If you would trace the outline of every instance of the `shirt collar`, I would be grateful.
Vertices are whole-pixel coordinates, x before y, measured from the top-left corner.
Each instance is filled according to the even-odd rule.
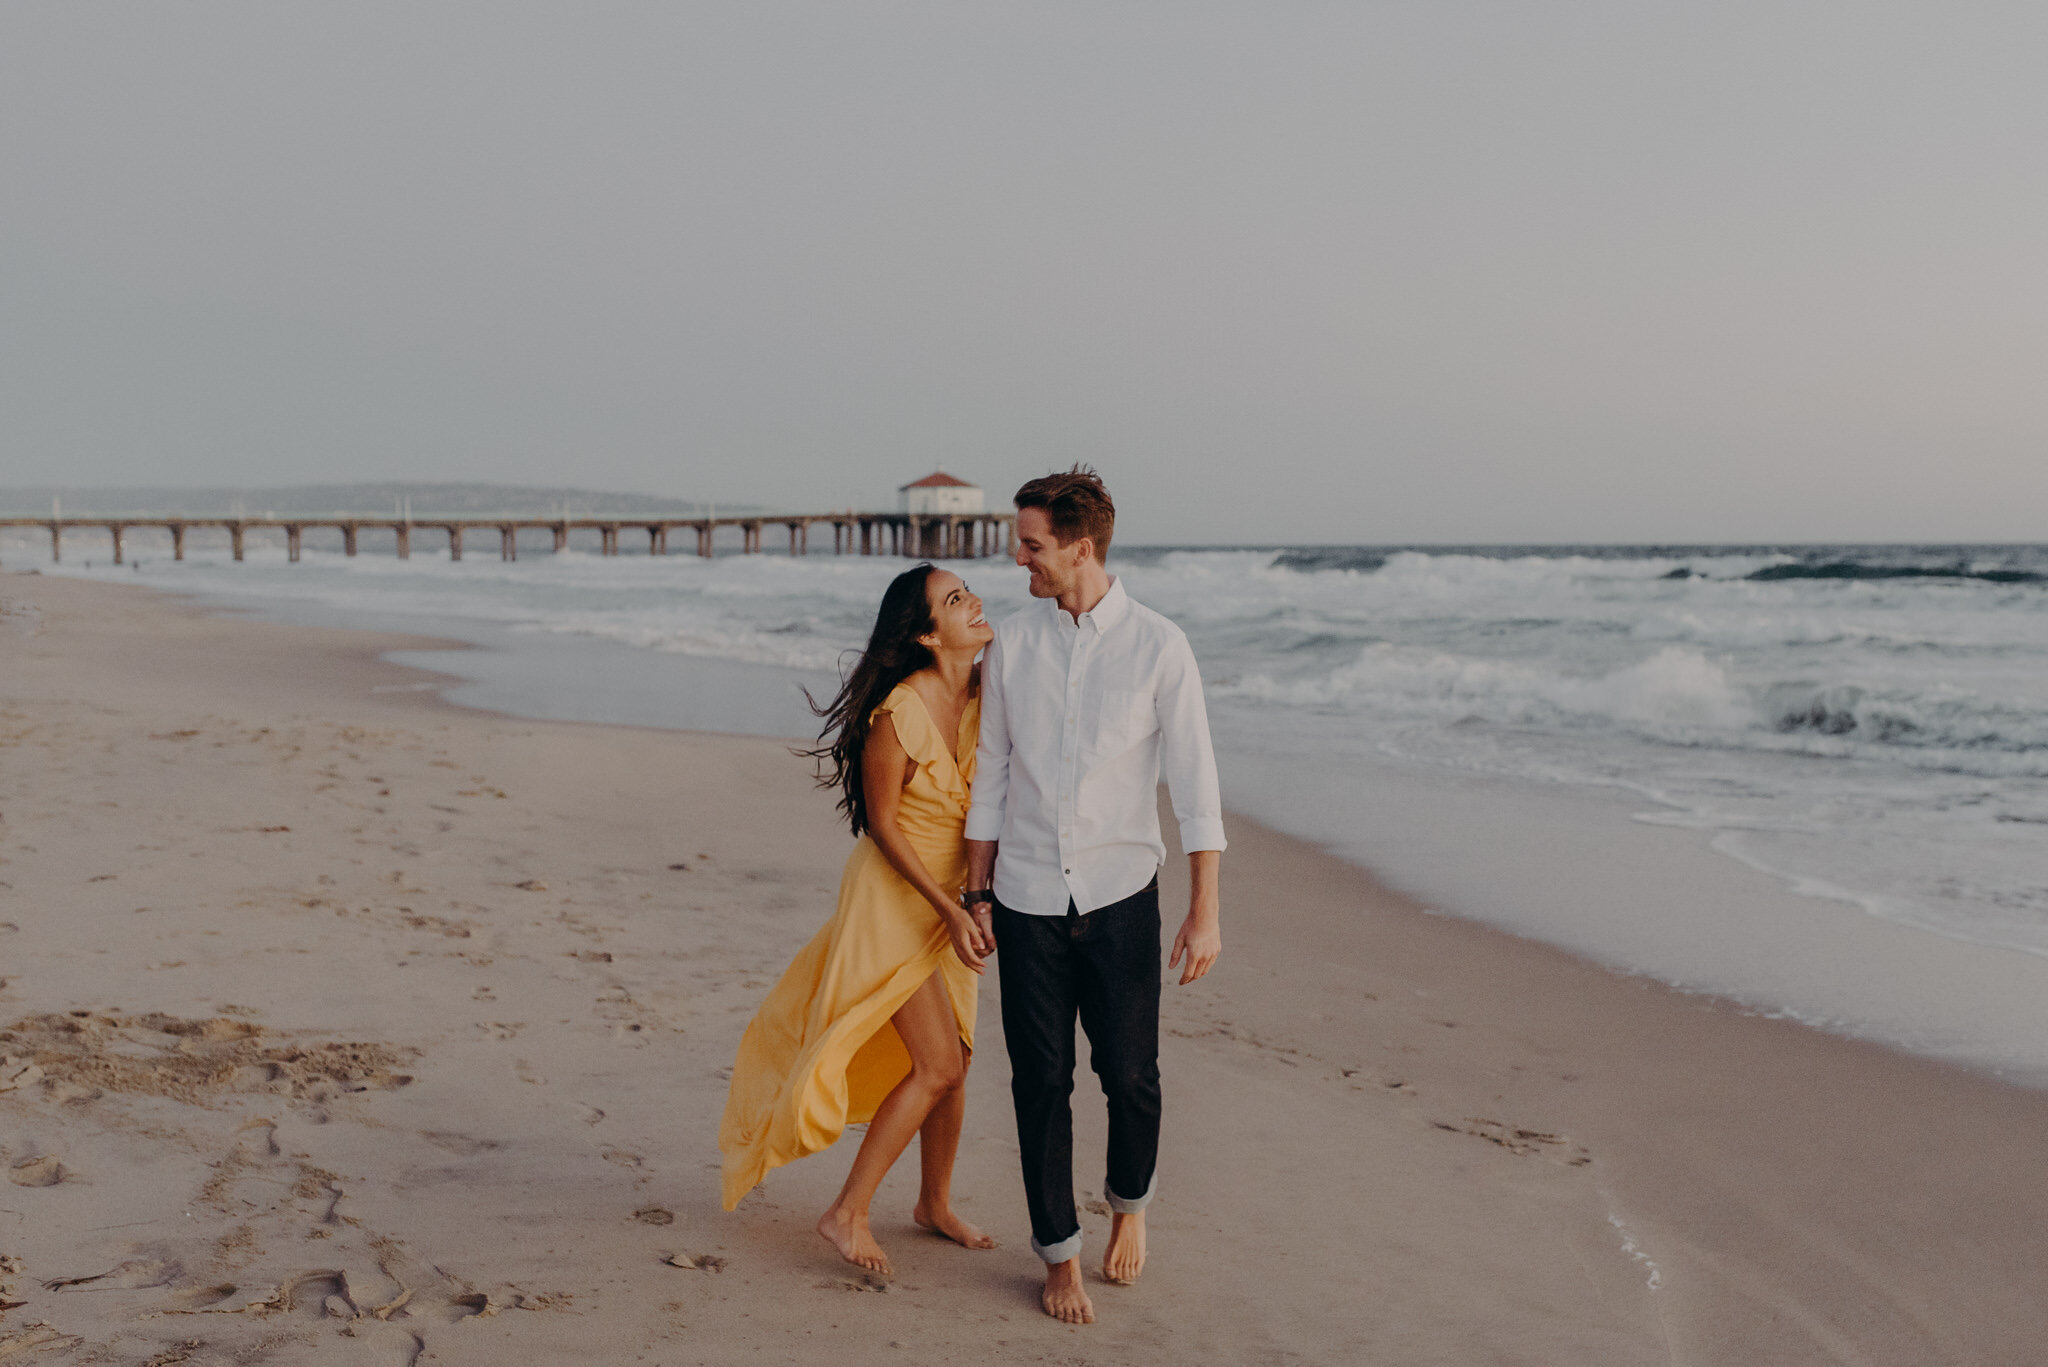
[[[1131,602],[1122,587],[1120,578],[1113,578],[1109,589],[1094,607],[1081,615],[1080,621],[1074,626],[1092,624],[1098,636],[1107,632],[1128,614]],[[1066,615],[1053,600],[1047,600],[1056,619],[1066,619]]]

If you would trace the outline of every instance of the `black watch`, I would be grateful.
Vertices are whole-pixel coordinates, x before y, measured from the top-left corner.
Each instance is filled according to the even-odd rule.
[[[969,907],[984,903],[991,904],[995,903],[995,897],[991,889],[969,891],[963,890],[960,896],[961,905]]]

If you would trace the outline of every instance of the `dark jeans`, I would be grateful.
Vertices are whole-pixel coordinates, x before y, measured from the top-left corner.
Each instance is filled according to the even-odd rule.
[[[1158,1042],[1161,933],[1157,881],[1134,895],[1084,915],[1042,916],[1019,913],[996,903],[993,914],[1006,1037],[1024,1178],[1035,1249],[1052,1263],[1078,1254],[1079,1225],[1073,1196],[1071,1096],[1076,1057],[1076,1015],[1090,1042],[1090,1061],[1106,1096],[1109,1119],[1107,1193],[1119,1207],[1140,1208],[1153,1189],[1161,1112]]]

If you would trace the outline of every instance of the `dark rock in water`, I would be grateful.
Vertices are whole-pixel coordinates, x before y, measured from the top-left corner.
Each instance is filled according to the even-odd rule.
[[[2048,583],[2048,576],[2025,570],[1973,570],[1964,565],[1873,565],[1850,561],[1766,565],[1745,577],[1751,581],[1822,580],[1961,579],[2006,584]]]
[[[1694,572],[1688,567],[1680,566],[1659,577],[1665,580],[1687,580],[1694,576]]]

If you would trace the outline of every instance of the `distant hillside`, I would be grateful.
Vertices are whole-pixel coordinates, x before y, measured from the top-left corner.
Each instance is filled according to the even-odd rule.
[[[46,514],[58,498],[67,517],[147,512],[217,515],[237,509],[252,515],[324,515],[343,512],[388,516],[406,498],[416,519],[432,515],[549,514],[565,508],[574,516],[615,513],[702,516],[710,505],[699,501],[568,487],[543,487],[478,483],[420,483],[390,482],[276,487],[102,487],[34,486],[0,487],[0,513],[20,515]],[[721,514],[760,511],[760,504],[719,504],[713,510]]]

